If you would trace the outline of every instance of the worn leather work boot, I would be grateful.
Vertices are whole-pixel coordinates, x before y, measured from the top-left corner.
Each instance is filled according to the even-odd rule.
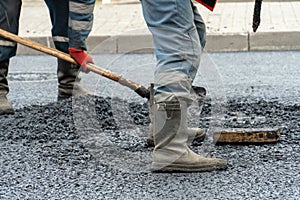
[[[9,101],[8,100],[6,96],[7,95],[2,95],[0,92],[0,115],[9,114],[13,114],[15,113],[13,108]]]
[[[153,88],[154,86],[152,83],[151,86],[148,88],[150,92],[149,107],[149,115],[150,121],[149,128],[149,132],[147,140],[147,143],[148,147],[154,147],[153,129],[154,115],[154,92]],[[203,129],[199,128],[189,128],[188,126],[187,131],[187,132],[189,136],[189,141],[193,142],[191,141],[201,142],[205,139],[206,135],[205,131]]]
[[[6,60],[1,62],[0,63],[0,115],[9,114],[14,114],[14,110],[11,105],[7,98],[7,95],[9,91],[8,83],[7,79],[9,63],[9,59]]]
[[[72,96],[74,96],[97,95],[93,93],[84,88],[84,87],[80,82],[80,77],[78,77],[78,75],[80,71],[80,67],[76,65],[71,64],[63,60],[59,59],[58,60],[58,66],[57,70],[58,84],[59,82],[58,89],[58,100],[61,100],[66,99]]]
[[[188,147],[187,143],[188,139],[187,128],[187,102],[181,102],[175,101],[173,102],[168,102],[160,103],[155,106],[154,135],[155,146],[152,159],[151,171],[156,172],[200,172],[217,170],[226,169],[228,164],[224,160],[215,158],[209,158],[203,157],[195,153]]]

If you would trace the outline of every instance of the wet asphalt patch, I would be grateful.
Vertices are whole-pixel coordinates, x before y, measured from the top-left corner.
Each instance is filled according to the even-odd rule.
[[[15,115],[0,116],[1,123],[0,128],[0,199],[149,199],[295,199],[299,198],[300,178],[299,172],[300,166],[300,108],[300,104],[286,104],[275,99],[265,100],[259,98],[245,97],[231,98],[227,100],[225,112],[220,120],[223,128],[269,128],[277,127],[281,129],[281,141],[275,144],[261,145],[226,145],[218,146],[212,145],[206,148],[207,155],[226,159],[229,164],[228,170],[206,173],[178,174],[151,174],[149,169],[152,147],[148,148],[146,140],[149,122],[147,103],[126,102],[125,100],[90,96],[64,100],[44,105],[35,105],[18,109]],[[207,130],[211,128],[212,123],[213,102],[207,99],[204,104],[200,118],[192,123]],[[198,152],[203,152],[203,146],[191,145],[192,149]]]

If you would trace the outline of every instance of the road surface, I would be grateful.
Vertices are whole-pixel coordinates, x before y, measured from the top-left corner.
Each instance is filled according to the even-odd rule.
[[[300,52],[267,52],[219,53],[205,54],[194,84],[206,87],[208,93],[200,117],[190,121],[210,133],[215,128],[281,128],[281,141],[275,144],[263,145],[228,145],[218,146],[206,140],[201,146],[191,145],[192,149],[199,153],[214,157],[225,158],[230,166],[226,171],[199,173],[152,174],[149,170],[152,148],[147,147],[146,140],[149,125],[147,102],[128,89],[102,77],[90,73],[82,76],[82,80],[89,88],[103,97],[83,97],[56,103],[57,93],[57,85],[55,59],[48,56],[19,56],[12,59],[9,77],[10,91],[9,98],[16,109],[16,115],[0,116],[0,199],[213,199],[299,199],[300,193],[300,147],[300,98]],[[147,86],[153,81],[154,56],[150,54],[137,54],[135,55],[94,55],[95,63]]]

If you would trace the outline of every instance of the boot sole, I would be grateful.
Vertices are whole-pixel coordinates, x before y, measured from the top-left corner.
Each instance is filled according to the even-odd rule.
[[[170,164],[152,163],[151,169],[150,170],[155,173],[174,172],[208,172],[216,170],[223,170],[227,169],[227,164],[225,163],[217,163],[213,165],[196,165],[198,166],[190,165],[191,166],[176,164]]]
[[[8,109],[10,110],[0,111],[0,115],[14,115],[15,113],[16,112],[12,109]]]
[[[58,95],[57,100],[58,101],[62,101],[68,99],[72,97],[72,95]]]

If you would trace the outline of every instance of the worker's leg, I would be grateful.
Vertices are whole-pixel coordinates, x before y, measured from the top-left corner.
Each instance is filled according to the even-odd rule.
[[[9,41],[1,37],[0,38],[0,114],[13,114],[14,110],[9,102],[6,97],[9,91],[8,83],[7,79],[9,64],[9,59],[16,55],[17,45],[15,42]],[[16,34],[18,34],[19,22],[20,13],[22,1],[20,0],[0,0],[0,28],[9,32]]]
[[[52,37],[56,48],[61,51],[68,53],[69,42],[68,31],[69,9],[69,0],[59,0],[61,1],[53,0],[45,0],[46,3],[49,9],[52,26]],[[70,97],[74,95],[77,96],[92,94],[84,88],[80,81],[81,80],[79,75],[80,71],[80,66],[72,64],[58,58],[57,64],[58,63],[57,71],[58,81],[58,100],[62,100]]]
[[[155,148],[153,152],[152,165],[152,170],[157,171],[208,171],[226,168],[226,162],[220,159],[205,158],[198,155],[191,151],[187,145],[188,136],[187,119],[187,109],[193,100],[191,93],[192,86],[193,74],[199,65],[200,59],[201,47],[198,33],[194,21],[194,13],[191,0],[167,0],[163,1],[155,0],[142,0],[143,12],[145,19],[153,37],[154,48],[157,60],[157,66],[155,72],[154,101],[155,102],[154,115],[154,140]]]

